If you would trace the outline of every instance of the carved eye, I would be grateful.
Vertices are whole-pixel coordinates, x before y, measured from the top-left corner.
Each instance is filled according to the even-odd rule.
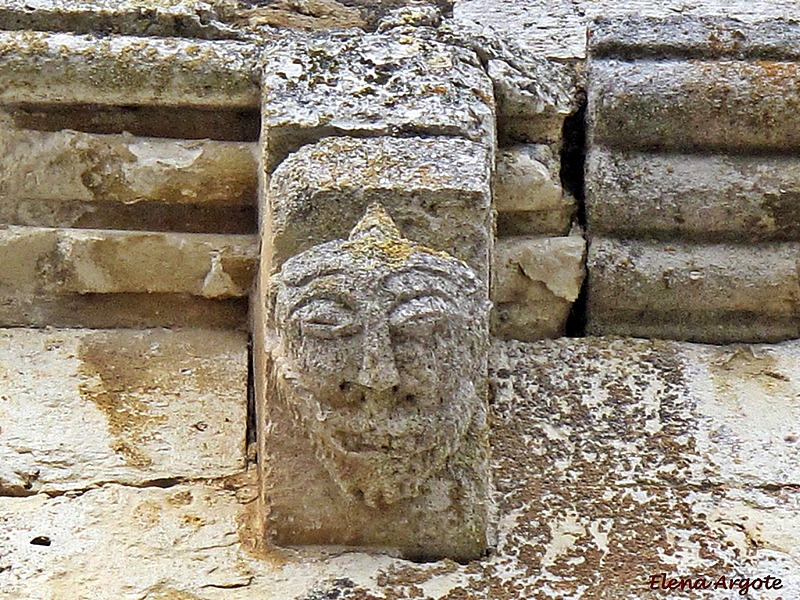
[[[441,326],[458,314],[457,309],[453,302],[440,296],[420,296],[404,302],[396,307],[389,316],[390,325],[393,331],[409,336],[422,337],[437,331]]]
[[[360,326],[353,311],[345,305],[338,301],[330,299],[314,299],[294,312],[293,319],[299,323],[301,334],[321,339],[334,339],[352,336],[360,331]]]

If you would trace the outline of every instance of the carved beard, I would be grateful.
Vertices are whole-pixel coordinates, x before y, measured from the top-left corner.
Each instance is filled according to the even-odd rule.
[[[425,483],[447,466],[448,459],[457,452],[471,424],[475,423],[482,427],[486,418],[485,408],[470,379],[464,378],[458,382],[456,390],[443,390],[438,411],[426,413],[401,402],[391,392],[371,395],[380,408],[368,415],[357,406],[348,410],[323,407],[313,392],[303,385],[302,378],[293,371],[285,359],[278,359],[275,365],[278,399],[290,408],[295,418],[313,444],[316,457],[343,492],[362,500],[370,507],[393,504],[399,501],[419,496]]]

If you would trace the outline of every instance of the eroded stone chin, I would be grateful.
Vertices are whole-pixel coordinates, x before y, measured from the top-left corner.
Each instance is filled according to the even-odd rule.
[[[406,401],[404,396],[382,394],[379,402],[370,402],[369,411],[357,407],[333,408],[322,405],[316,394],[307,388],[284,363],[278,370],[278,391],[282,400],[290,407],[313,443],[318,459],[343,492],[364,500],[370,506],[386,505],[418,496],[429,479],[444,469],[449,458],[457,452],[470,425],[476,417],[476,411],[482,404],[471,383],[465,380],[437,406],[424,410]]]

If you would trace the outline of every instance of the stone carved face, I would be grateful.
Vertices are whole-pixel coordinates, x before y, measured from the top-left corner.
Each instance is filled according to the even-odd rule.
[[[457,259],[416,246],[403,239],[381,207],[372,205],[347,242],[337,241],[317,246],[287,261],[275,279],[275,320],[282,342],[275,361],[279,389],[315,445],[317,456],[341,489],[373,506],[419,495],[422,484],[442,469],[458,449],[471,424],[485,422],[485,407],[482,392],[485,379],[488,304],[485,289],[470,268]]]

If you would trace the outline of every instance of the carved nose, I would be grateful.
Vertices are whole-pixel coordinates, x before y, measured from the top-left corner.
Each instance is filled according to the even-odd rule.
[[[391,341],[388,329],[372,331],[365,339],[364,343],[362,364],[356,382],[375,391],[383,391],[399,384],[399,374],[396,367]]]

